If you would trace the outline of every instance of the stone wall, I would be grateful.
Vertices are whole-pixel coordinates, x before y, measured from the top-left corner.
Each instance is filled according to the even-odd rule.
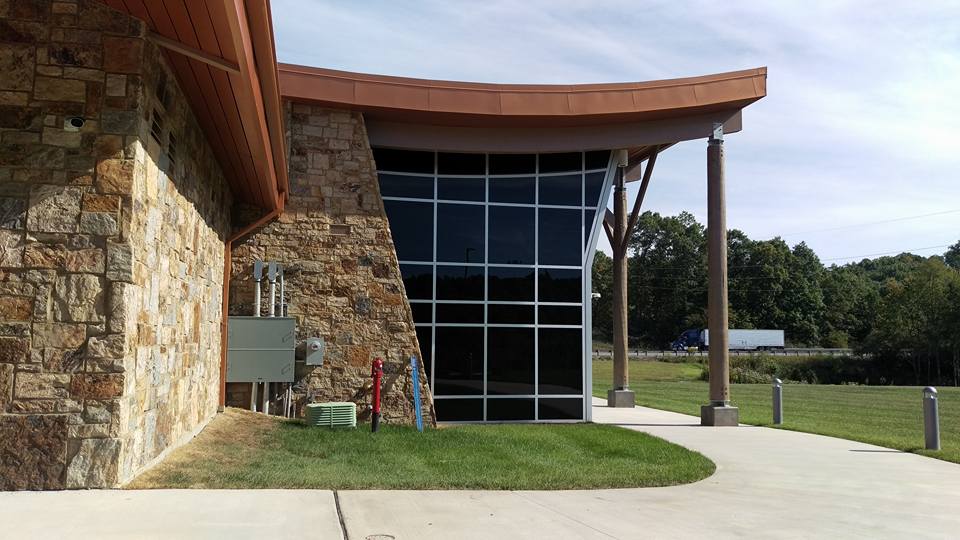
[[[220,327],[222,312],[224,244],[230,225],[231,194],[216,159],[173,76],[156,46],[147,42],[142,72],[144,95],[134,156],[130,203],[132,210],[128,248],[118,255],[126,264],[119,275],[107,277],[123,281],[117,296],[123,297],[126,309],[116,315],[118,330],[135,338],[130,341],[123,365],[127,378],[120,406],[122,443],[119,480],[126,481],[165,450],[190,436],[216,413],[219,401]]]
[[[93,1],[0,0],[0,285],[0,489],[48,489],[114,486],[168,445],[214,413],[217,379],[218,333],[220,284],[228,196],[203,140],[185,109],[179,109],[169,122],[180,130],[180,166],[169,180],[156,173],[157,154],[144,133],[159,55],[144,39],[144,24]],[[84,118],[85,125],[76,132],[63,127],[68,117]],[[184,156],[196,154],[196,164]]]
[[[232,315],[252,315],[253,295],[252,260],[277,261],[285,266],[288,314],[296,318],[298,344],[310,337],[323,337],[326,342],[325,365],[315,368],[298,363],[295,390],[298,412],[305,403],[328,401],[354,401],[362,418],[369,418],[371,360],[384,358],[386,377],[383,395],[383,416],[386,421],[409,423],[413,418],[411,377],[408,358],[412,355],[421,356],[376,178],[375,167],[361,114],[287,103],[290,194],[284,215],[233,246],[230,309]],[[247,384],[231,384],[228,394],[237,406],[249,406]],[[421,369],[422,410],[428,422],[433,419],[432,403],[425,375]]]

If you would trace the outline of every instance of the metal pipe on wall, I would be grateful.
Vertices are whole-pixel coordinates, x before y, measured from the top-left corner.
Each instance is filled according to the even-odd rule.
[[[274,205],[274,209],[234,233],[225,241],[224,250],[224,267],[222,285],[220,361],[220,381],[218,411],[222,412],[226,403],[227,342],[230,289],[232,266],[233,243],[275,219],[283,212],[286,197],[278,195]]]
[[[269,261],[267,274],[270,285],[269,287],[270,291],[269,317],[276,317],[276,293],[277,271],[277,263]]]
[[[270,382],[264,382],[263,385],[262,404],[262,408],[261,412],[264,414],[269,414],[270,388]]]
[[[261,283],[263,276],[263,263],[260,261],[254,261],[253,268],[255,286],[254,299],[254,316],[259,317],[261,314]]]
[[[285,317],[287,316],[285,304],[285,283],[284,270],[282,265],[279,265],[279,281],[280,285],[279,300],[279,312],[281,317]]]

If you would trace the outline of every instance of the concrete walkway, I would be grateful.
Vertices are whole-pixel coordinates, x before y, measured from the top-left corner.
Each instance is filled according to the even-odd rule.
[[[717,464],[717,473],[698,483],[666,488],[539,492],[339,492],[350,539],[363,539],[370,534],[391,534],[398,539],[567,538],[904,538],[960,538],[960,465],[841,439],[759,427],[703,428],[696,417],[645,408],[608,409],[602,400],[595,400],[593,421],[641,430],[703,453]],[[377,511],[376,501],[390,501]]]
[[[703,428],[694,417],[644,408],[614,410],[595,405],[594,420],[650,433],[703,453],[719,466],[715,475],[695,484],[664,488],[545,492],[449,491],[339,491],[340,515],[331,491],[117,491],[37,493],[0,493],[0,520],[5,538],[258,538],[281,537],[341,539],[341,517],[351,540],[566,538],[955,538],[960,536],[960,466],[915,455],[839,439],[766,428]]]

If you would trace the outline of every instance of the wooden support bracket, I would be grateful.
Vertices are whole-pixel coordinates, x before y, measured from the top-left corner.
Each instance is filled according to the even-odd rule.
[[[237,64],[195,48],[191,47],[152,31],[148,33],[148,38],[160,46],[216,68],[233,74],[240,75],[240,70]]]

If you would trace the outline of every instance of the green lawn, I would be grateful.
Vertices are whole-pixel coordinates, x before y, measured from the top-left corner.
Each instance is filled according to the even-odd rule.
[[[127,486],[131,488],[312,488],[335,489],[571,489],[658,486],[688,483],[710,476],[716,467],[704,456],[648,435],[612,426],[587,424],[545,425],[479,425],[446,427],[418,433],[411,428],[388,426],[373,435],[366,424],[355,430],[333,430],[307,427],[297,422],[279,420],[230,408],[211,423],[200,436]]]
[[[784,386],[784,428],[839,437],[922,454],[960,463],[960,388],[938,387],[941,429],[941,452],[923,451],[921,388],[912,387],[790,384]],[[636,393],[637,404],[699,416],[699,407],[709,399],[707,382],[692,380],[678,366],[685,365],[659,362],[630,362],[631,387]],[[739,407],[741,422],[759,425],[770,425],[772,419],[771,386],[763,384],[734,384],[731,388],[732,403]],[[605,398],[612,379],[612,362],[594,362],[594,395]],[[665,380],[664,375],[672,371],[678,373],[677,380]],[[699,371],[699,364],[685,364]]]
[[[630,360],[629,365],[630,381],[665,381],[698,380],[701,372],[701,367],[699,363],[671,362],[666,362],[650,360]],[[613,360],[595,360],[593,364],[594,392],[598,397],[606,397],[606,390],[610,388],[612,378]],[[602,390],[602,394],[596,393]]]

